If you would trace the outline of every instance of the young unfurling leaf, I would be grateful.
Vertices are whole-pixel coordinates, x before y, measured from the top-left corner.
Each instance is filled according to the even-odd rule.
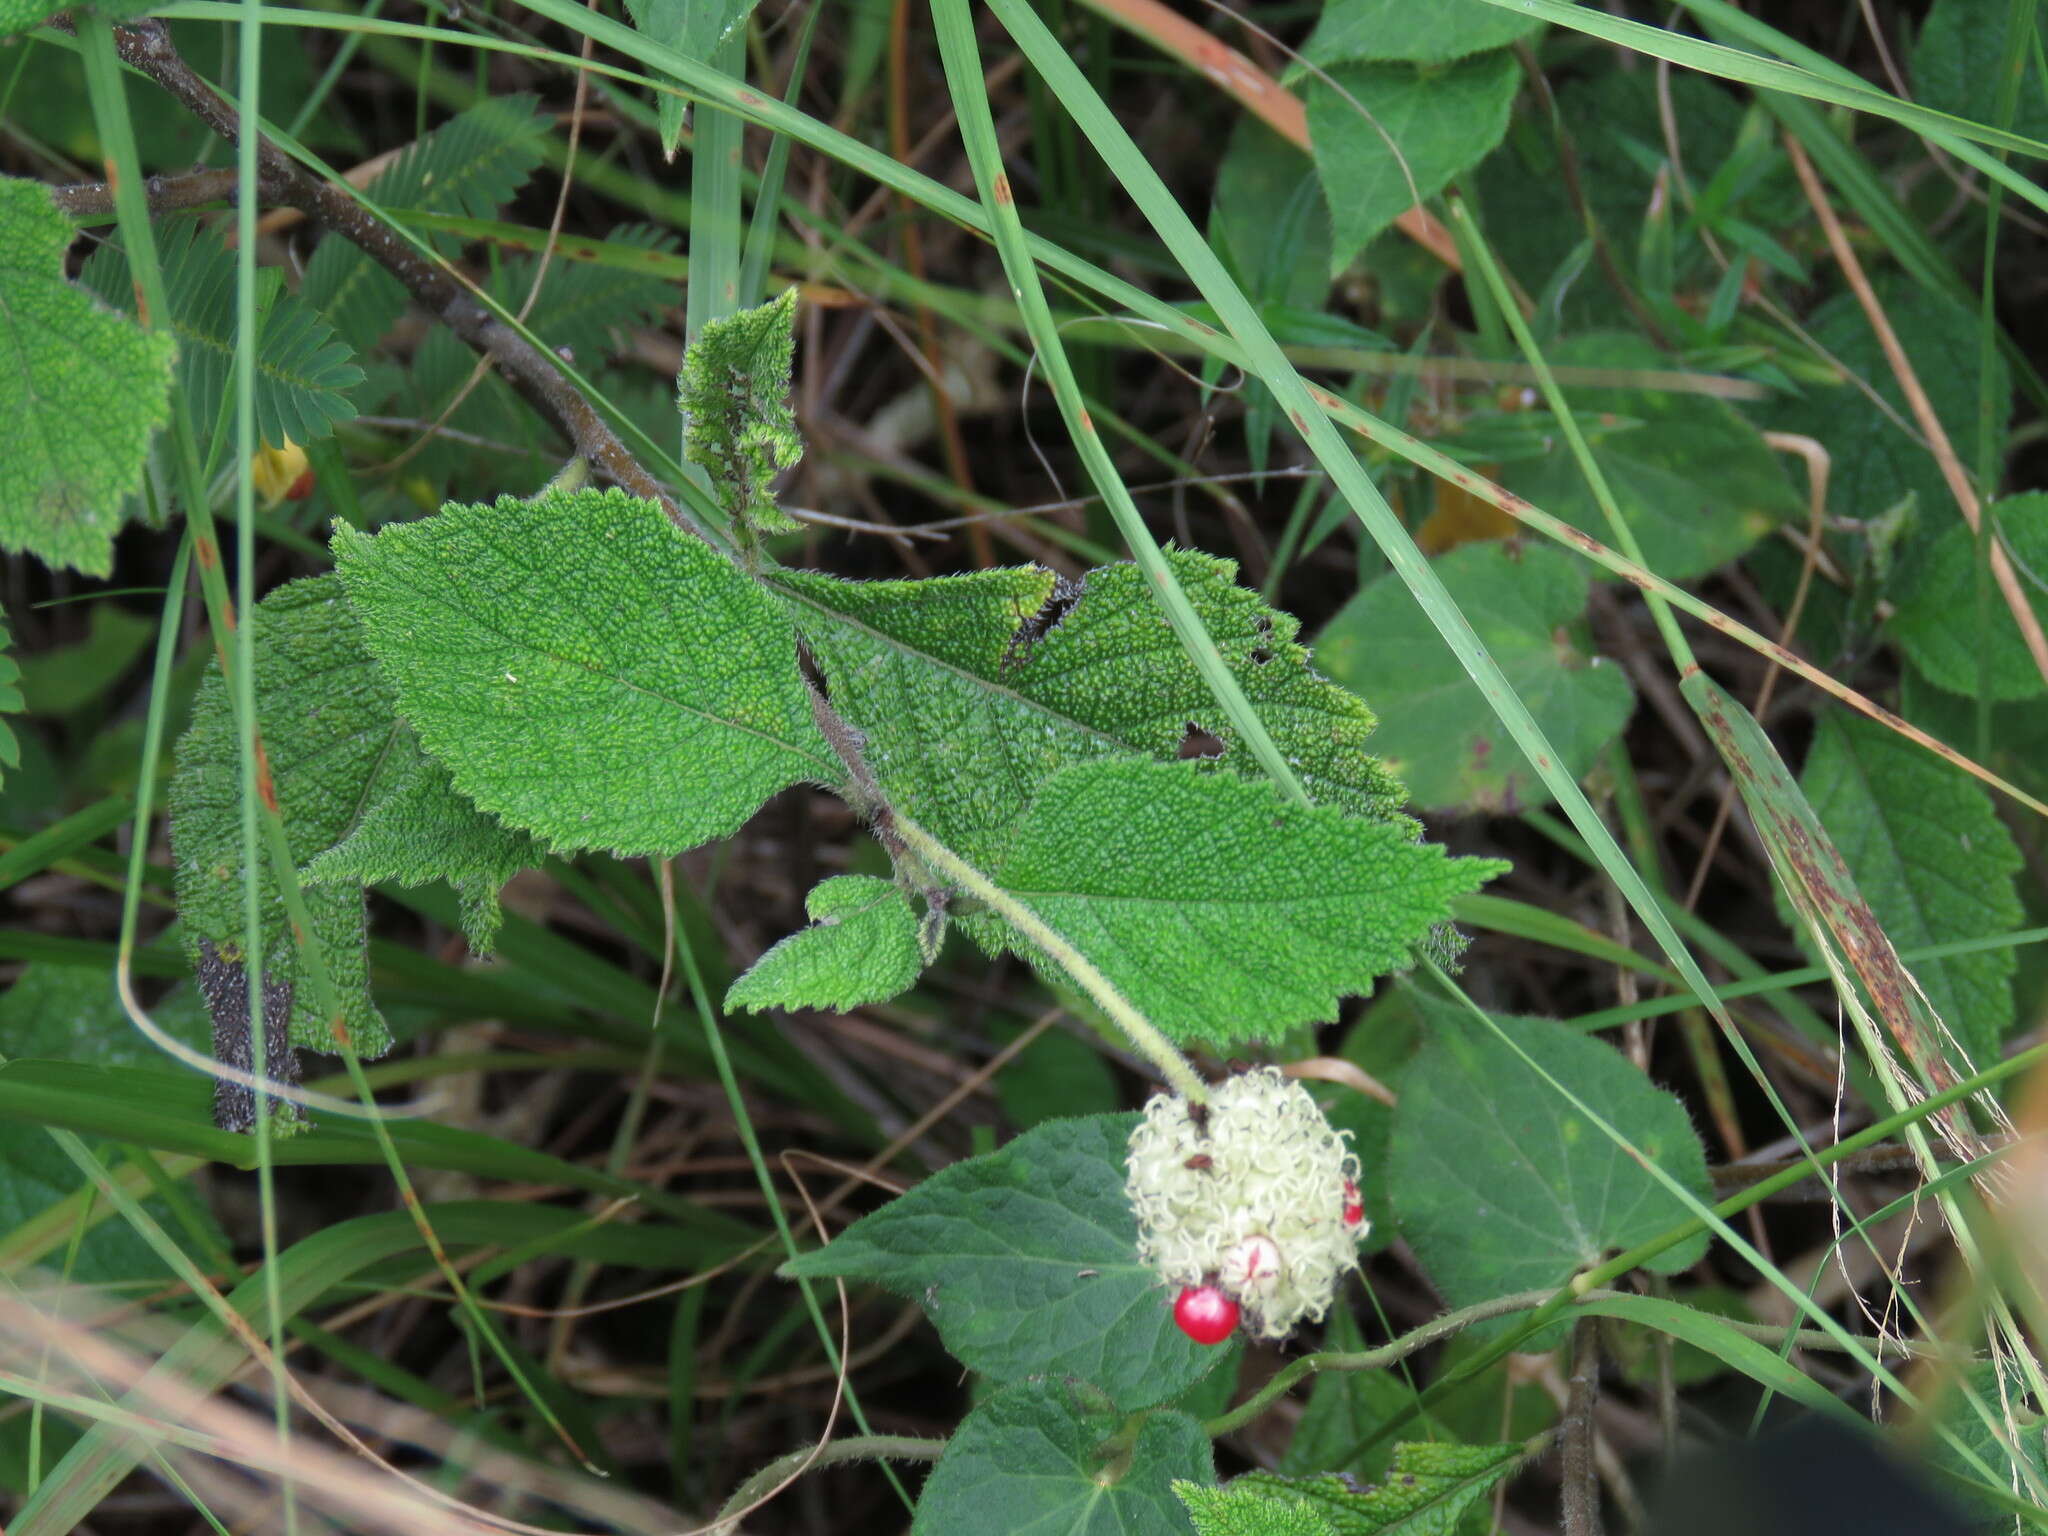
[[[718,501],[736,521],[758,531],[787,531],[799,526],[776,506],[772,490],[776,477],[799,462],[804,449],[788,401],[794,349],[793,332],[796,291],[793,287],[769,303],[709,322],[688,348],[678,382],[678,402],[685,419],[685,455],[710,475]]]

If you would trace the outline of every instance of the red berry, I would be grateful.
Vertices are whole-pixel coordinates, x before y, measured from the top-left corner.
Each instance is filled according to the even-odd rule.
[[[1239,1304],[1213,1285],[1182,1288],[1174,1307],[1175,1322],[1184,1334],[1198,1344],[1213,1345],[1223,1342],[1237,1329],[1240,1315]]]
[[[1346,1204],[1343,1210],[1343,1221],[1347,1226],[1356,1227],[1363,1222],[1365,1213],[1362,1203],[1353,1202]]]
[[[285,499],[294,502],[302,501],[311,497],[315,488],[315,474],[310,468],[299,474],[285,493]]]

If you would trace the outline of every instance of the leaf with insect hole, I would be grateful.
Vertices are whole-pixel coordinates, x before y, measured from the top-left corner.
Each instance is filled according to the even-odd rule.
[[[1262,777],[1161,613],[1136,565],[1119,562],[1070,582],[1041,567],[1007,568],[927,581],[848,581],[813,573],[776,571],[765,580],[784,597],[821,670],[835,709],[864,734],[866,761],[888,799],[975,863],[1000,854],[1018,817],[1049,776],[1074,763],[1133,753],[1164,761],[1191,754],[1214,758],[1220,768]],[[1366,818],[1400,821],[1401,786],[1365,747],[1375,718],[1363,702],[1319,674],[1296,639],[1297,623],[1236,583],[1233,563],[1193,551],[1168,550],[1167,559],[1230,668],[1314,800]]]

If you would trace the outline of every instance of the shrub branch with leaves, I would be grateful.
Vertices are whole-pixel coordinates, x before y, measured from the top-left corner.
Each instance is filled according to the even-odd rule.
[[[1777,1399],[1845,1425],[1911,1414],[1931,1472],[2000,1527],[2048,1529],[2036,1103],[1993,1091],[2044,1058],[2016,1032],[2038,1009],[2039,833],[1991,800],[2041,812],[2048,496],[2025,487],[2012,398],[2048,399],[2021,333],[2001,330],[1998,259],[2048,200],[2013,160],[2046,158],[2027,5],[1935,0],[1908,59],[1923,105],[1893,98],[1744,13],[1693,8],[1716,43],[1566,0],[1334,0],[1280,25],[1306,67],[1281,79],[1148,0],[1087,0],[1254,111],[1218,149],[1207,238],[1111,104],[1109,35],[1016,0],[933,0],[936,60],[979,202],[911,169],[908,13],[854,17],[827,47],[855,78],[885,59],[892,153],[805,111],[816,8],[786,40],[784,100],[748,85],[777,35],[746,0],[629,0],[629,25],[573,0],[353,28],[322,79],[278,83],[280,13],[243,6],[216,73],[194,63],[205,22],[0,0],[0,101],[41,104],[0,156],[105,164],[104,182],[0,179],[0,546],[59,572],[106,579],[181,515],[141,732],[104,698],[147,649],[149,626],[108,605],[53,652],[47,601],[10,611],[0,661],[0,884],[34,912],[30,875],[121,889],[117,943],[73,937],[63,897],[4,948],[22,968],[0,1006],[0,1395],[0,1485],[19,1536],[72,1530],[144,1459],[237,1447],[338,1528],[473,1529],[456,1494],[351,1479],[308,1452],[287,1400],[374,1457],[290,1368],[285,1332],[457,1427],[560,1517],[638,1531],[676,1523],[618,1483],[596,1396],[667,1396],[678,1498],[716,1501],[689,1448],[693,1400],[818,1379],[769,1369],[792,1321],[813,1325],[832,1395],[705,1528],[731,1530],[798,1476],[878,1459],[918,1535],[1338,1536],[1483,1530],[1509,1479],[1556,1448],[1570,1536],[1636,1507],[1602,1391],[1653,1393],[1675,1441],[1679,1389],[1708,1381],[1753,1420]],[[833,304],[916,311],[920,378],[859,455],[914,484],[891,433],[922,410],[964,506],[979,504],[964,422],[986,356],[1043,376],[1104,517],[1006,526],[1028,563],[925,576],[915,530],[882,525],[915,576],[818,570],[784,477],[846,458],[792,403],[801,284]],[[908,1126],[803,1031],[850,1013],[1062,1058],[1045,1103],[832,1232],[857,1179],[807,1206],[821,1242],[800,1241],[746,1101],[758,1088],[890,1161],[981,1079]],[[483,1051],[486,1063],[638,1072],[604,1165],[449,1119],[417,1125],[374,1093],[464,1066],[393,1050],[446,1017],[588,1031],[568,1057]],[[1200,476],[1118,411],[1117,355],[1156,345],[1197,354],[1204,436],[1224,396],[1258,489],[1304,481],[1277,546],[1231,493],[1207,485],[1242,560],[1155,540],[1109,449],[1113,432]],[[774,801],[847,831],[736,976],[712,936],[745,898],[677,890],[682,857],[737,838]],[[669,1051],[717,1082],[768,1227],[677,1192],[631,1163]],[[1461,923],[1618,971],[1620,1007],[1561,1022],[1482,1007],[1452,980]],[[660,1387],[584,1369],[568,1328],[602,1263],[688,1271]],[[300,1314],[409,1286],[426,1262],[451,1299],[477,1402]],[[991,240],[1004,284],[931,272],[916,218],[882,259],[821,177],[808,201],[782,192],[792,143]],[[343,179],[319,161],[363,136],[325,111],[357,51],[459,109]],[[15,1272],[61,1251],[63,1280],[132,1287],[184,1329],[157,1369],[28,1298]],[[973,1385],[959,1423],[885,1434],[867,1372],[921,1316]],[[1808,1272],[1846,1275],[1860,1241],[1891,1294],[1830,1304],[1772,1253],[1760,1205],[1821,1174],[1836,1220]],[[1884,118],[1993,190],[1918,228],[1910,152],[1881,174],[1814,102]],[[384,1166],[399,1202],[280,1246],[279,1168]],[[1001,34],[1030,64],[1036,210],[1022,210],[982,46]],[[1694,913],[1737,803],[1754,880],[1791,939]],[[1954,1331],[1875,1236],[1896,1218],[1943,1236],[1972,1303]],[[258,1267],[179,1180],[207,1163],[256,1169]],[[575,1259],[549,1340],[480,1299],[511,1267]],[[1176,304],[1133,282],[1112,182],[1201,297]],[[565,941],[508,886],[572,889],[635,959]],[[1811,744],[1796,776],[1766,728],[1781,670],[1810,686]],[[1452,855],[1409,811],[1486,816],[1519,860]],[[1059,1006],[1027,1029],[961,986],[960,956]],[[800,1297],[722,1381],[701,1379],[774,1284]],[[311,222],[310,259],[258,260],[257,203]],[[684,349],[637,337],[658,381],[612,366],[684,281]],[[1294,614],[1310,556],[1343,573],[1312,654]],[[647,218],[594,238],[568,226],[577,178]],[[438,961],[371,937],[396,903],[451,940]],[[253,1359],[270,1367],[274,1424],[213,1398]],[[544,232],[507,213],[548,160],[566,180]],[[687,205],[630,160],[635,134],[690,163]],[[1639,696],[1681,747],[1677,769],[1641,771]],[[65,816],[54,740],[107,796]],[[259,599],[258,530],[306,562]],[[306,1054],[339,1055],[355,1099],[300,1081]],[[186,578],[196,577],[214,644],[182,645]],[[743,1289],[711,1330],[701,1283],[737,1269]],[[483,48],[473,83],[435,61],[442,37]],[[879,1336],[849,1286],[910,1303]],[[472,1197],[485,1180],[613,1203]],[[1134,1115],[1103,1055],[1158,1087]],[[1783,611],[1775,643],[1714,603]],[[129,1028],[216,1078],[166,1075]],[[628,159],[583,139],[595,95]],[[1288,427],[1317,462],[1267,475]],[[73,133],[43,79],[76,68]],[[1752,710],[1716,675],[1764,667]],[[1698,864],[1683,902],[1660,837]],[[125,868],[95,844],[134,814]],[[1796,1158],[1753,1151],[1767,1111]],[[702,1038],[664,1016],[685,983]],[[812,1281],[848,1298],[836,1337]],[[415,1169],[470,1182],[426,1200]],[[1682,1050],[1690,1097],[1657,1086]],[[188,132],[198,167],[159,171]],[[914,1498],[892,1464],[932,1463]],[[143,943],[146,900],[175,922]]]

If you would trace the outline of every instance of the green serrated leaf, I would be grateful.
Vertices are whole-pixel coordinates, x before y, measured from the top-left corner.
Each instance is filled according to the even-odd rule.
[[[2048,797],[2048,697],[1992,707],[1990,718],[1991,752],[1982,762],[2012,782],[2040,797]],[[1977,721],[1975,702],[1935,687],[1908,665],[1902,672],[1898,711],[1903,717],[1943,742],[1966,749],[1974,746]]]
[[[768,303],[707,322],[687,349],[678,381],[678,402],[685,421],[685,456],[708,473],[720,504],[735,519],[765,531],[786,531],[799,526],[775,505],[774,479],[802,459],[803,444],[788,400],[794,353],[793,324],[798,290],[792,287]]]
[[[254,397],[258,438],[272,446],[315,441],[358,414],[347,392],[362,382],[364,374],[315,308],[284,290],[281,271],[263,267],[257,273],[259,321]],[[230,386],[235,350],[235,255],[195,218],[169,221],[157,234],[172,333],[178,342],[177,395],[188,411],[198,442],[208,442],[221,418],[221,404]],[[123,251],[104,243],[82,269],[80,281],[113,308],[132,313],[135,307],[134,287]]]
[[[637,29],[654,41],[677,49],[693,61],[708,62],[714,50],[748,19],[759,0],[627,0],[627,9]],[[687,108],[683,98],[666,92],[657,98],[660,132],[665,155],[673,160],[679,146]]]
[[[1603,413],[1621,412],[1641,424],[1605,435],[1592,449],[1625,519],[1635,532],[1646,565],[1669,580],[1682,581],[1709,571],[1744,552],[1769,530],[1804,510],[1781,457],[1770,449],[1759,431],[1725,402],[1677,392],[1581,388],[1566,390],[1567,401],[1583,419],[1598,420]],[[1542,453],[1517,458],[1502,467],[1502,484],[1606,542],[1612,535],[1579,467],[1557,433]],[[1549,350],[1552,365],[1615,369],[1654,369],[1665,365],[1661,354],[1640,336],[1603,332],[1569,338]]]
[[[1185,1507],[1198,1536],[1335,1536],[1335,1529],[1311,1504],[1288,1496],[1234,1484],[1213,1488],[1177,1481],[1172,1490]]]
[[[1439,67],[1422,68],[1406,63],[1342,66],[1311,78],[1303,89],[1311,138],[1333,224],[1333,275],[1343,270],[1373,237],[1418,200],[1435,196],[1456,176],[1478,163],[1502,138],[1521,76],[1513,54],[1503,49]]]
[[[1975,780],[1877,723],[1833,709],[1821,718],[1799,783],[1887,937],[1899,949],[2012,932],[2025,920],[2014,880],[2024,861],[1985,789]],[[1916,963],[1912,969],[1929,1001],[1977,1064],[1994,1061],[2015,1016],[2011,979],[2017,962],[2011,949],[1994,949]]]
[[[893,998],[909,987],[923,968],[918,921],[902,891],[892,882],[868,876],[839,876],[825,880],[810,892],[805,905],[813,926],[781,940],[735,982],[725,997],[725,1009],[813,1008],[843,1011]]]
[[[530,835],[487,817],[455,789],[448,767],[424,754],[411,730],[403,727],[391,735],[389,747],[356,821],[339,842],[311,859],[303,873],[310,884],[367,886],[389,881],[410,887],[444,879],[460,897],[464,933],[473,952],[489,954],[502,916],[498,895],[505,883],[521,870],[540,866],[546,849]]]
[[[794,635],[781,607],[714,551],[670,522],[658,505],[615,490],[585,490],[485,505],[449,505],[429,520],[388,526],[374,536],[340,526],[332,539],[338,567],[373,654],[427,751],[449,765],[456,788],[482,809],[562,850],[588,848],[667,856],[736,830],[770,794],[802,781],[834,783],[843,775],[814,723],[797,666]]]
[[[1287,804],[1270,785],[1186,764],[1159,764],[1125,758],[1073,765],[1046,781],[988,873],[1093,961],[1137,1009],[1175,1040],[1225,1045],[1336,1017],[1341,995],[1368,992],[1376,978],[1408,963],[1415,945],[1448,917],[1449,902],[1507,867],[1503,862],[1448,858],[1440,845],[1418,842],[1406,827],[1348,817],[1330,808]],[[965,925],[985,942],[1019,941],[987,918],[968,917]]]
[[[1918,575],[1901,589],[1891,632],[1915,665],[1933,682],[1950,692],[1975,698],[1982,682],[1991,701],[2002,702],[2034,698],[2048,692],[2048,685],[2022,637],[2003,593],[1991,582],[1981,621],[1977,592],[1977,538],[1960,518],[1939,515],[1942,530],[1926,543]],[[2048,573],[2048,492],[2033,491],[1992,502],[1985,510],[2017,569]],[[2039,622],[2048,625],[2048,595],[2023,577],[2020,583]]]
[[[164,1067],[164,1058],[128,1020],[119,1003],[110,971],[90,967],[38,964],[27,966],[0,999],[0,1054],[11,1060],[38,1058],[106,1066]],[[39,1125],[0,1123],[0,1232],[11,1232],[81,1186],[84,1176]],[[164,1264],[138,1235],[118,1219],[96,1225],[84,1238],[70,1276],[81,1282],[96,1283],[164,1274]],[[205,1015],[192,988],[181,987],[152,1006],[151,1016],[161,1028],[195,1049],[205,1051],[211,1043]],[[160,1221],[172,1218],[160,1201],[152,1200],[146,1206]],[[180,1072],[163,1071],[160,1078],[173,1084],[191,1080]]]
[[[1318,65],[1397,61],[1441,63],[1512,44],[1539,31],[1544,22],[1489,5],[1482,0],[1436,0],[1420,8],[1408,0],[1330,0],[1303,50],[1304,57]]]
[[[1992,122],[2013,9],[2008,0],[1936,0],[1926,14],[1910,59],[1916,99],[1924,106],[1977,121]],[[2036,139],[2048,138],[2048,97],[2044,97],[2034,61],[2042,44],[2043,15],[2037,10],[2032,12],[2033,36],[2021,50],[2021,67],[2024,73],[2010,127],[2014,132]]]
[[[1209,1484],[1214,1477],[1210,1444],[1197,1421],[1174,1411],[1149,1413],[1126,1441],[1122,1415],[1082,1383],[1049,1378],[1007,1387],[976,1406],[955,1432],[920,1495],[912,1527],[913,1536],[1188,1536],[1188,1519],[1173,1493],[1174,1483]]]
[[[41,184],[0,176],[0,547],[30,553],[48,564],[102,577],[111,571],[112,541],[128,498],[140,485],[145,455],[153,435],[167,420],[175,343],[166,332],[145,332],[125,318],[101,309],[88,294],[64,279],[64,261],[74,228]]]
[[[381,1055],[391,1038],[368,993],[364,899],[359,883],[332,883],[353,867],[385,879],[450,878],[469,903],[495,903],[495,887],[482,891],[492,872],[532,861],[535,851],[526,839],[496,826],[454,795],[432,798],[433,772],[396,713],[394,693],[372,660],[338,578],[331,575],[294,582],[271,593],[255,609],[257,707],[267,762],[293,859],[304,867],[341,843],[345,850],[305,890],[316,942],[345,1004],[344,1021],[363,1056]],[[169,799],[178,909],[187,953],[197,965],[204,940],[230,962],[240,962],[244,939],[238,749],[230,701],[216,665],[208,670],[179,750]],[[266,973],[294,987],[293,1043],[320,1051],[334,1048],[266,864],[261,876]],[[421,814],[435,805],[445,819],[437,825]]]
[[[1525,1454],[1521,1445],[1465,1445],[1442,1442],[1398,1444],[1383,1482],[1364,1489],[1335,1474],[1293,1479],[1257,1471],[1232,1480],[1226,1487],[1299,1502],[1321,1514],[1337,1536],[1452,1536],[1464,1512],[1514,1470]]]
[[[865,1280],[921,1302],[949,1351],[969,1368],[1006,1383],[1041,1374],[1091,1381],[1123,1409],[1147,1406],[1175,1396],[1213,1367],[1222,1352],[1194,1344],[1174,1326],[1166,1291],[1155,1273],[1136,1257],[1136,1221],[1125,1195],[1125,1150],[1136,1117],[1128,1114],[1054,1120],[1021,1135],[998,1151],[951,1165],[848,1228],[823,1249],[802,1255],[784,1268],[791,1275]]]
[[[1910,494],[1918,500],[1918,524],[1901,543],[1895,590],[1910,594],[1928,544],[1960,515],[1937,462],[1922,442],[1890,365],[1854,294],[1842,294],[1820,306],[1805,323],[1813,341],[1889,407],[1882,411],[1856,383],[1807,387],[1801,396],[1773,400],[1757,418],[1771,430],[1816,437],[1830,452],[1829,507],[1840,516],[1875,520]],[[1931,289],[1903,281],[1877,281],[1878,299],[1936,415],[1953,443],[1965,445],[1977,442],[1981,327],[1975,310]],[[2010,371],[1994,347],[1988,358],[1996,424],[1995,451],[2002,459],[2011,403]]]
[[[1402,1230],[1441,1295],[1454,1307],[1565,1282],[1575,1271],[1687,1219],[1688,1208],[1560,1095],[1518,1052],[1458,1006],[1424,998],[1431,1034],[1404,1080],[1389,1146],[1389,1183]],[[1712,1200],[1702,1148],[1685,1109],[1607,1044],[1542,1018],[1497,1020],[1526,1055],[1702,1200]],[[1704,1233],[1662,1253],[1649,1267],[1673,1274],[1698,1261],[1708,1242]],[[1552,1328],[1525,1347],[1548,1349],[1560,1329]]]
[[[797,624],[823,668],[835,708],[865,734],[867,763],[890,800],[982,868],[1003,852],[1011,827],[1044,779],[1067,764],[1132,752],[1169,760],[1189,748],[1222,752],[1221,764],[1259,774],[1207,687],[1160,614],[1136,565],[1123,562],[1089,571],[1075,590],[1041,567],[1008,568],[928,581],[851,582],[812,573],[776,572],[769,580],[790,599]],[[1364,816],[1394,818],[1404,796],[1398,781],[1364,748],[1375,717],[1360,699],[1316,673],[1296,638],[1298,622],[1234,583],[1235,564],[1193,551],[1168,550],[1170,566],[1240,684],[1314,800]]]
[[[1417,804],[1432,810],[1471,808],[1509,812],[1548,802],[1548,791],[1400,579],[1389,574],[1362,591],[1331,620],[1317,639],[1317,657],[1334,678],[1377,700],[1384,719],[1374,744],[1389,768],[1406,782]],[[1621,669],[1589,654],[1582,617],[1590,584],[1587,567],[1562,552],[1539,544],[1521,548],[1490,542],[1463,545],[1434,560],[1438,573],[1574,776],[1583,775],[1624,726],[1633,708],[1634,693]]]
[[[270,774],[294,862],[302,863],[346,834],[360,790],[369,782],[396,722],[334,578],[324,577],[288,584],[260,602],[254,614],[257,710]],[[196,969],[206,940],[230,963],[245,955],[239,749],[231,702],[217,663],[210,664],[179,747],[168,801],[180,926],[188,957]],[[368,994],[364,897],[359,889],[306,889],[311,932],[344,1003],[344,1023],[364,1057],[380,1056],[390,1045],[389,1030]],[[267,863],[260,870],[265,975],[286,980],[295,988],[290,1037],[297,1046],[330,1051],[335,1048],[290,932],[289,921]]]
[[[538,113],[537,97],[525,93],[485,98],[414,143],[367,187],[366,195],[380,206],[486,218],[511,199],[539,163],[548,124]],[[307,267],[301,292],[359,354],[370,350],[402,314],[408,297],[400,282],[349,241],[331,236],[321,241]],[[435,242],[449,254],[455,246],[445,235]]]

